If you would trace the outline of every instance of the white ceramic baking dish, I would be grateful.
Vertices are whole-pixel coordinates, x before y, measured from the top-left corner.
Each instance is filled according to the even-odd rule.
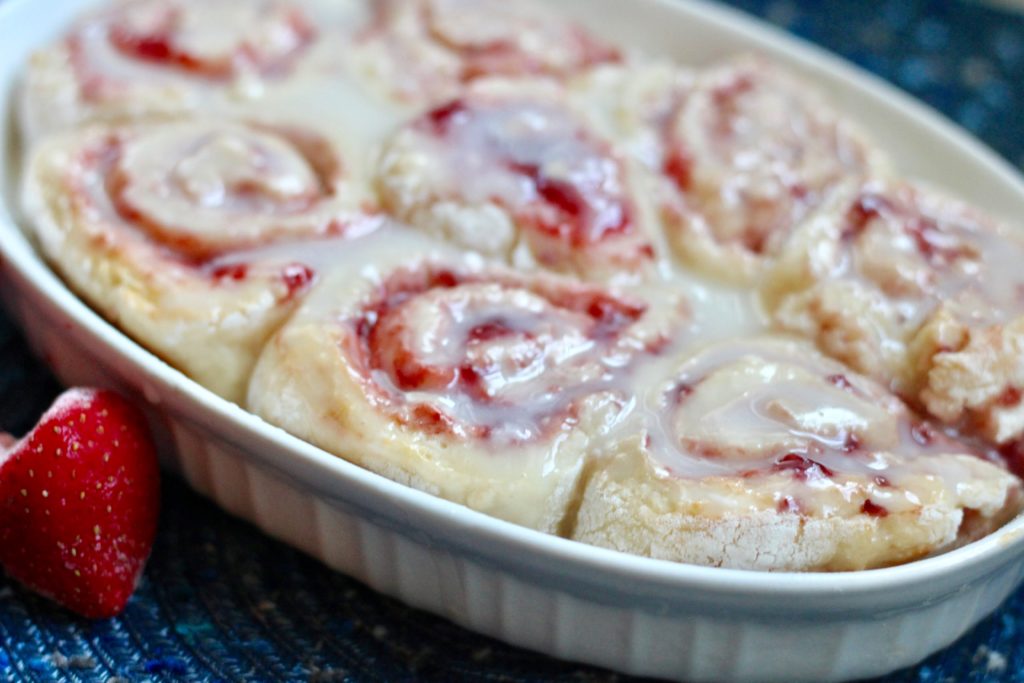
[[[0,169],[5,194],[0,206],[0,276],[3,297],[39,354],[65,383],[111,385],[136,394],[152,407],[165,437],[167,460],[196,488],[234,514],[381,591],[497,638],[559,657],[601,665],[626,672],[697,681],[834,681],[878,675],[912,664],[950,643],[998,605],[1024,577],[1024,518],[965,548],[904,566],[866,572],[822,575],[770,574],[687,566],[624,555],[551,537],[505,523],[402,486],[358,468],[286,434],[203,389],[128,339],[77,299],[44,264],[17,226],[11,168]],[[940,183],[1000,215],[1024,216],[1024,183],[1004,162],[943,120],[891,88],[832,57],[730,10],[678,0],[558,0],[558,4],[606,37],[698,64],[738,51],[761,50],[805,74],[880,141],[905,173]],[[50,39],[91,0],[5,0],[0,6],[0,88],[8,116],[0,147],[7,158],[17,156],[10,120],[10,95],[24,59],[32,48]]]

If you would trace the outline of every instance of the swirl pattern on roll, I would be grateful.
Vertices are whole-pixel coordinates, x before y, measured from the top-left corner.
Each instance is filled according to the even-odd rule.
[[[547,11],[543,5],[533,0],[522,0],[512,3],[495,0],[380,0],[374,4],[374,20],[357,43],[353,61],[386,87],[389,93],[403,101],[439,101],[451,96],[465,83],[481,77],[503,76],[508,77],[541,76],[561,79],[572,76],[598,64],[619,62],[621,56],[617,48],[604,43],[577,24]]]
[[[686,355],[673,374],[653,385],[645,399],[641,436],[625,440],[613,458],[599,466],[588,483],[575,534],[583,540],[656,557],[721,566],[780,570],[848,570],[895,564],[951,547],[997,527],[1021,508],[1020,482],[999,464],[986,461],[972,448],[913,415],[901,401],[877,384],[816,353],[808,344],[785,337],[757,337],[716,344]]]
[[[23,111],[24,128],[34,136],[93,120],[121,120],[228,108],[260,96],[265,84],[287,79],[305,60],[318,39],[317,22],[322,22],[322,8],[285,0],[122,0],[81,19],[61,42],[34,55],[29,67]],[[329,22],[341,21],[348,11],[339,6],[328,11]]]
[[[249,395],[249,406],[268,420],[360,464],[448,498],[530,526],[555,530],[569,503],[574,484],[593,447],[630,407],[628,380],[637,361],[660,351],[687,316],[683,301],[670,293],[657,303],[549,275],[524,274],[435,247],[431,251],[416,235],[384,232],[365,240],[348,258],[365,265],[358,271],[343,269],[322,285],[267,347],[257,367]],[[497,496],[505,485],[519,496]]]
[[[44,251],[66,278],[101,310],[144,343],[220,394],[236,399],[260,343],[307,291],[318,275],[306,256],[293,248],[306,242],[346,239],[374,229],[375,220],[361,213],[344,180],[340,161],[332,155],[331,146],[312,132],[227,121],[187,121],[174,123],[95,127],[55,137],[41,147],[33,162],[26,188],[26,207],[35,219]]]
[[[109,18],[104,30],[86,31],[71,38],[76,56],[88,48],[83,44],[104,37],[113,49],[125,58],[137,60],[215,80],[232,78],[246,72],[267,75],[286,73],[315,37],[315,29],[299,6],[277,1],[220,3],[158,0],[137,0]]]
[[[883,165],[879,153],[821,100],[785,72],[757,58],[745,58],[719,65],[697,76],[692,86],[680,95],[678,106],[666,124],[663,172],[671,189],[662,209],[668,237],[684,264],[714,277],[747,284],[756,279],[766,261],[776,254],[795,225],[825,198],[831,189]]]
[[[381,294],[351,321],[361,352],[366,355],[365,379],[372,390],[381,394],[385,403],[398,408],[398,418],[421,429],[495,440],[502,443],[528,442],[545,436],[572,417],[573,394],[590,392],[613,385],[613,369],[635,350],[631,346],[653,347],[664,344],[664,339],[621,338],[645,314],[645,305],[589,288],[502,273],[488,278],[430,266],[425,270],[394,273],[382,286]],[[436,395],[438,399],[413,404],[401,399],[410,395]]]
[[[124,220],[145,231],[154,240],[182,254],[201,260],[225,252],[257,247],[271,241],[337,233],[345,230],[345,217],[340,207],[347,191],[341,163],[324,139],[313,133],[291,128],[221,122],[206,124],[167,125],[136,139],[111,138],[108,150],[89,150],[104,167],[97,170],[107,176],[105,189],[116,212]]]
[[[384,205],[403,220],[461,246],[523,266],[531,265],[599,280],[621,275],[637,275],[653,267],[655,252],[638,219],[626,165],[598,135],[592,131],[559,95],[557,90],[496,84],[494,90],[478,89],[463,98],[441,105],[412,122],[388,142],[376,178]]]
[[[1024,277],[1019,268],[1024,259],[1024,242],[983,213],[922,186],[895,181],[874,180],[838,195],[801,227],[764,283],[765,298],[779,326],[812,337],[825,352],[886,383],[942,421],[1003,445],[1024,434],[1024,416],[1020,409],[1024,370],[1019,365],[1024,342]]]

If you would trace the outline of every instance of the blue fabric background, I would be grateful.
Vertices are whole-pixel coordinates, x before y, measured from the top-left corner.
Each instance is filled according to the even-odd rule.
[[[609,673],[554,660],[505,646],[394,602],[268,538],[203,501],[177,481],[167,479],[159,538],[141,587],[122,618],[92,623],[78,619],[0,577],[0,676],[9,681],[371,681],[375,680],[476,681],[605,681],[622,679]],[[925,100],[973,132],[1020,167],[1024,164],[1024,17],[967,3],[896,0],[876,3],[853,0],[735,0],[733,4],[835,51]],[[953,646],[919,666],[883,679],[891,683],[1024,681],[1024,590]],[[18,332],[0,315],[0,427],[18,434],[28,428],[60,388],[29,354]]]

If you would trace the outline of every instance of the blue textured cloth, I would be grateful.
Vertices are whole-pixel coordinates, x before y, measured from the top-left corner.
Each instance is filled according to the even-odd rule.
[[[465,631],[438,618],[402,606],[268,538],[208,504],[174,480],[166,480],[160,534],[142,584],[122,618],[92,623],[76,618],[0,577],[0,676],[11,681],[263,681],[465,680],[469,681],[610,680],[621,677],[518,650]],[[897,1],[870,3],[847,0],[736,0],[734,4],[821,44],[906,89],[951,116],[1019,166],[1024,164],[1024,17],[972,4]],[[1024,589],[956,644],[917,667],[884,679],[890,683],[1024,681]],[[28,428],[60,388],[30,355],[17,331],[0,315],[0,427],[18,433]]]

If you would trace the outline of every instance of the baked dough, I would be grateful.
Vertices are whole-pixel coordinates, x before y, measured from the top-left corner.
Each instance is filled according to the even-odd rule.
[[[120,0],[82,18],[61,41],[34,54],[28,66],[22,102],[22,129],[30,139],[84,122],[112,121],[199,112],[230,111],[262,96],[267,86],[281,81],[306,68],[325,30],[352,31],[361,17],[356,0],[297,2],[293,0]]]
[[[647,300],[548,275],[519,273],[399,232],[384,231],[353,244],[337,273],[320,287],[268,343],[253,373],[246,406],[268,421],[339,456],[395,480],[492,515],[546,532],[557,532],[576,495],[577,481],[594,447],[630,407],[627,380],[632,368],[644,357],[658,351],[686,317],[682,300],[664,292]]]
[[[979,211],[927,187],[891,180],[875,180],[839,191],[797,231],[763,284],[765,299],[779,327],[813,338],[823,351],[889,385],[940,420],[1000,444],[1018,439],[1024,431],[1024,406],[1021,402],[1024,372],[1024,239]]]
[[[792,228],[824,199],[831,188],[885,166],[882,156],[850,122],[836,114],[818,94],[782,69],[759,57],[744,57],[718,65],[700,73],[684,94],[665,128],[663,171],[670,188],[662,209],[666,233],[681,263],[707,276],[741,284],[752,283],[781,247]]]
[[[572,536],[577,540],[645,556],[704,565],[763,570],[856,570],[897,564],[949,549],[992,531],[1017,513],[1022,505],[1019,479],[914,416],[899,400],[877,384],[820,355],[808,343],[784,337],[761,337],[716,344],[685,356],[671,376],[656,383],[641,398],[640,428],[616,445],[590,472]]]
[[[414,226],[454,244],[526,269],[539,267],[595,280],[608,280],[618,277],[641,278],[655,268],[655,250],[625,161],[587,123],[580,109],[574,107],[561,84],[550,81],[491,80],[474,84],[460,98],[444,104],[413,120],[387,142],[381,155],[376,182],[383,205],[396,216]]]
[[[619,50],[603,43],[579,26],[549,11],[544,3],[532,0],[375,0],[373,4],[375,18],[348,54],[354,72],[363,74],[366,80],[397,100],[409,103],[440,103],[457,95],[463,84],[479,77],[502,76],[545,76],[565,78],[600,63],[614,62],[620,59]]]
[[[329,145],[315,133],[239,122],[190,120],[175,123],[96,126],[57,136],[43,144],[30,162],[24,190],[24,210],[33,223],[43,252],[74,289],[133,337],[213,391],[232,400],[240,400],[250,367],[263,342],[299,301],[318,276],[309,253],[291,252],[283,246],[309,240],[342,240],[374,229],[379,221],[359,213],[361,198],[351,187]]]

